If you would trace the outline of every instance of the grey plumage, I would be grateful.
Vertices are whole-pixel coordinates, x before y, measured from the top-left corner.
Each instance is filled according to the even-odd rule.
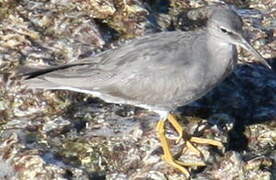
[[[175,159],[170,149],[170,144],[165,134],[165,122],[168,121],[179,135],[176,142],[178,143],[183,137],[187,148],[195,152],[200,156],[201,152],[193,146],[193,143],[208,144],[219,147],[223,147],[222,143],[217,141],[196,137],[187,138],[182,127],[170,112],[179,106],[182,106],[201,97],[226,77],[233,69],[237,62],[237,55],[236,46],[240,45],[256,56],[258,61],[269,67],[265,60],[257,52],[242,36],[242,21],[236,13],[226,8],[214,8],[208,20],[207,28],[191,32],[164,32],[143,37],[132,41],[116,49],[107,51],[98,55],[74,64],[70,64],[33,71],[24,72],[25,82],[30,88],[57,89],[62,89],[75,91],[92,94],[108,102],[116,103],[129,104],[149,109],[159,114],[160,118],[156,128],[164,154],[163,159],[171,166],[177,169],[189,177],[190,175],[189,171],[184,167],[185,163]],[[189,164],[185,166],[203,166],[206,164]]]
[[[225,8],[216,8],[208,21],[207,28],[191,32],[165,32],[149,35],[132,41],[116,49],[106,51],[94,57],[88,58],[79,63],[71,64],[30,72],[24,73],[26,84],[32,88],[55,89],[63,89],[89,93],[99,97],[108,102],[136,105],[142,107],[155,111],[173,111],[177,106],[182,106],[201,97],[227,76],[233,69],[237,61],[236,45],[241,45],[256,55],[259,61],[265,63],[261,56],[246,42],[242,36],[242,21],[235,12]]]

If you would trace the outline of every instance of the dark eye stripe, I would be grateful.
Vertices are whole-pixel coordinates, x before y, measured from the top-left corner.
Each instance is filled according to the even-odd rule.
[[[220,30],[224,33],[226,33],[230,35],[233,34],[232,32],[227,30],[223,28],[220,28]]]
[[[220,28],[221,31],[225,33],[229,32],[225,29],[223,28],[222,28]]]

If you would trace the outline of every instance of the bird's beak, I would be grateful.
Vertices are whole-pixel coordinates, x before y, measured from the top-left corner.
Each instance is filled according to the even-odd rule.
[[[254,49],[244,37],[240,36],[240,40],[241,40],[239,44],[241,46],[245,49],[250,52],[256,57],[258,62],[259,62],[270,69],[271,69],[271,67],[263,57]]]

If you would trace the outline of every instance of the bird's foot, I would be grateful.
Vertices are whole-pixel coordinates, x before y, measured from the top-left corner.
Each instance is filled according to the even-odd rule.
[[[168,120],[170,123],[174,128],[177,132],[178,133],[178,137],[176,141],[176,143],[179,143],[182,138],[183,140],[184,130],[184,129],[174,116],[171,114],[168,115]]]
[[[202,154],[193,144],[193,143],[204,144],[208,144],[219,147],[220,148],[224,146],[221,142],[214,140],[203,138],[193,137],[189,137],[191,138],[184,137],[184,131],[183,127],[179,124],[175,117],[171,114],[169,114],[167,119],[164,120],[160,120],[157,125],[157,129],[156,129],[164,152],[163,159],[169,164],[180,171],[188,177],[190,176],[190,175],[189,171],[184,167],[195,166],[203,166],[207,165],[203,162],[193,163],[185,163],[174,159],[174,158],[170,150],[169,143],[166,137],[165,132],[165,121],[168,120],[177,132],[179,136],[178,137],[176,141],[178,144],[182,138],[186,139],[185,140],[186,145],[186,149],[191,151],[195,153],[199,156],[203,155]]]
[[[164,152],[164,155],[162,157],[164,161],[165,161],[172,166],[182,172],[185,176],[189,177],[190,175],[189,171],[178,162],[175,160],[170,150],[169,143],[165,135],[165,122],[164,120],[160,120],[157,125],[156,129],[159,136],[160,142]]]
[[[193,144],[194,143],[201,144],[205,144],[215,146],[219,148],[223,148],[224,147],[222,143],[218,141],[204,138],[192,137],[189,138],[189,139],[185,141],[186,145],[186,149],[184,149],[183,153],[185,153],[188,149],[188,151],[192,151],[193,152],[199,156],[202,156],[201,150],[200,152]]]
[[[193,143],[204,144],[208,144],[213,146],[217,146],[218,148],[222,148],[224,147],[222,143],[219,141],[214,140],[210,139],[203,138],[193,137],[192,137],[188,140],[191,140],[189,141]]]
[[[176,143],[179,143],[181,139],[183,139],[184,137],[188,149],[189,149],[199,155],[201,154],[199,150],[193,145],[193,143],[202,144],[206,144],[214,146],[218,146],[216,147],[221,148],[223,147],[223,144],[220,142],[215,140],[203,138],[196,137],[192,137],[188,138],[184,136],[184,128],[179,123],[174,115],[170,114],[168,116],[168,120],[170,123],[174,128],[177,131],[178,135],[178,139],[177,137]]]

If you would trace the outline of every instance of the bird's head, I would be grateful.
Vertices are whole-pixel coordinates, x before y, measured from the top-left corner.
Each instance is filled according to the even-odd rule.
[[[254,49],[244,37],[243,34],[242,26],[243,26],[242,20],[233,10],[226,8],[216,8],[218,9],[214,9],[209,18],[207,23],[208,31],[211,35],[216,37],[228,43],[243,47],[245,49],[251,53],[256,57],[257,61],[261,63],[267,67],[271,69],[270,65],[266,62],[264,58]]]

